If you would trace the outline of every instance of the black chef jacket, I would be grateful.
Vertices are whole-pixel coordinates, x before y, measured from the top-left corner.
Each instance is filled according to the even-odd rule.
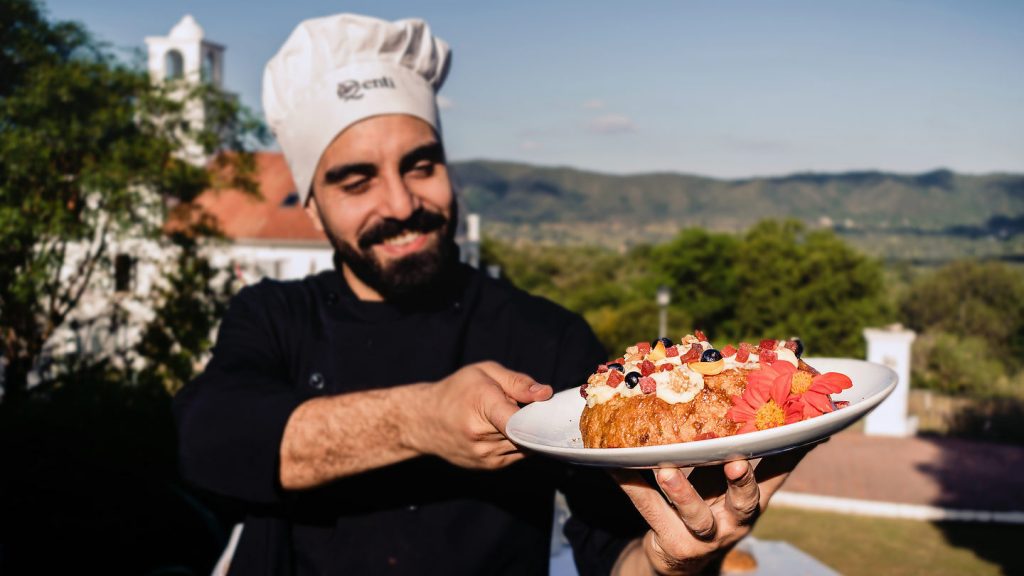
[[[337,271],[329,271],[297,282],[264,281],[242,290],[234,299],[222,323],[212,359],[204,372],[174,398],[183,476],[200,488],[244,503],[247,511],[243,532],[229,574],[547,574],[554,489],[563,489],[574,512],[565,529],[581,573],[607,573],[627,542],[645,527],[618,487],[601,470],[566,467],[536,455],[498,471],[466,471],[435,457],[420,457],[337,481],[309,491],[284,491],[278,482],[280,444],[289,415],[299,404],[314,397],[442,379],[464,365],[490,359],[562,390],[580,384],[606,354],[585,322],[577,315],[461,265],[444,294],[414,309],[357,300]]]

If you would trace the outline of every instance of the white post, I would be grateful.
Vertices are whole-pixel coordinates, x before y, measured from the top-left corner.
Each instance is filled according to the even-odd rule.
[[[667,308],[671,300],[671,292],[669,287],[663,285],[658,288],[656,295],[656,302],[659,307],[659,322],[658,337],[663,338],[667,336]]]
[[[903,437],[913,435],[916,431],[917,423],[916,418],[908,418],[907,414],[910,383],[911,346],[916,336],[913,331],[904,329],[899,323],[883,328],[866,328],[863,333],[868,345],[867,360],[873,362],[885,365],[895,370],[898,376],[898,382],[895,390],[885,401],[866,417],[865,426],[865,433],[871,435],[896,436]]]
[[[467,225],[467,263],[474,268],[479,268],[480,247],[480,215],[476,213],[471,213],[467,215],[466,223]]]

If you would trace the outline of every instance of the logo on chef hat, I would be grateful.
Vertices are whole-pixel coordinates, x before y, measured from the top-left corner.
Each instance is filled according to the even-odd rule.
[[[376,89],[397,89],[393,79],[387,76],[367,80],[359,80],[351,79],[340,82],[337,87],[337,96],[344,101],[363,99],[364,91]]]

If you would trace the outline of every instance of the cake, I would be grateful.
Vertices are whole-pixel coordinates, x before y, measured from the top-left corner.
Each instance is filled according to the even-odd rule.
[[[715,349],[700,330],[673,343],[668,337],[630,346],[622,357],[598,366],[579,390],[586,401],[580,420],[580,431],[586,448],[639,447],[717,438],[791,423],[832,411],[838,407],[829,396],[853,385],[847,376],[836,373],[821,374],[801,359],[803,348],[799,340],[763,340],[756,346],[747,343]]]

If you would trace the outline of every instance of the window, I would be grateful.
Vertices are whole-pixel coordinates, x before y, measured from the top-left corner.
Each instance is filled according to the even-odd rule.
[[[115,292],[122,293],[131,291],[134,277],[135,259],[131,256],[127,254],[119,254],[115,257],[114,264],[114,268]]]
[[[182,79],[184,76],[184,66],[182,54],[177,50],[173,49],[167,52],[165,58],[165,80],[173,80]]]
[[[214,83],[215,65],[215,57],[213,52],[208,50],[204,52],[201,67],[201,78],[203,82],[210,83]]]

